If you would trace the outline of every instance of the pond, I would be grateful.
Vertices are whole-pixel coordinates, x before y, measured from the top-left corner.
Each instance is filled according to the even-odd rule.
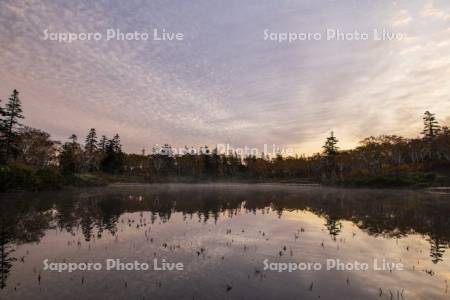
[[[450,241],[450,194],[421,191],[393,190],[340,189],[310,186],[266,184],[156,184],[152,185],[119,185],[101,188],[39,193],[0,195],[0,226],[1,282],[0,299],[310,299],[449,299],[450,261],[448,248]]]

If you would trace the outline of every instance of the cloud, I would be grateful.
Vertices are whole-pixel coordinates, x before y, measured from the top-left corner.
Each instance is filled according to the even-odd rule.
[[[398,13],[392,18],[391,22],[391,26],[397,27],[398,26],[403,26],[409,24],[412,20],[413,19],[412,17],[407,10],[401,9],[403,10],[398,11]]]
[[[387,6],[371,2],[360,2],[358,9],[343,2],[327,1],[320,5],[313,1],[200,1],[193,3],[182,1],[133,1],[112,3],[85,1],[60,2],[20,1],[0,1],[0,95],[5,99],[14,87],[20,89],[28,124],[49,131],[55,138],[65,139],[73,132],[83,137],[91,127],[110,136],[119,131],[127,151],[138,152],[155,144],[171,143],[175,146],[229,143],[237,146],[258,146],[274,143],[281,147],[295,145],[300,153],[320,151],[325,136],[333,129],[340,139],[342,148],[354,146],[363,136],[387,133],[415,136],[420,126],[420,116],[426,108],[444,118],[450,114],[448,100],[450,81],[448,56],[450,35],[445,23],[437,22],[423,25],[419,19],[427,17],[420,2]],[[393,33],[400,29],[409,35],[404,41],[318,41],[283,44],[263,40],[263,30],[316,32],[336,27],[344,31],[371,31],[386,24]],[[177,42],[151,41],[80,41],[69,44],[42,40],[44,29],[56,32],[104,32],[109,28],[117,28],[124,32],[143,31],[151,32],[155,28],[183,32],[186,39]],[[442,16],[445,5],[435,2],[427,14]]]
[[[422,14],[423,16],[438,19],[444,21],[449,21],[450,19],[450,12],[445,11],[444,9],[440,9],[436,7],[433,0],[428,0],[424,6],[424,8]]]

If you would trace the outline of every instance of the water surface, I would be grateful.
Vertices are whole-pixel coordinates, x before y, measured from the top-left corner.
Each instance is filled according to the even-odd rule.
[[[202,185],[161,185],[123,186],[60,192],[2,195],[0,201],[1,299],[234,299],[449,299],[450,263],[448,249],[450,238],[450,194],[418,191],[351,190],[304,186],[226,184]],[[136,261],[153,263],[153,259],[184,263],[184,271],[95,271],[55,272],[43,270],[45,258],[53,262],[99,262],[103,264],[109,258],[129,262]],[[345,271],[331,270],[282,272],[264,270],[264,262],[317,262],[325,267],[327,258],[345,262],[365,262],[372,267],[366,271]],[[404,270],[373,270],[372,265],[374,260],[404,264]]]

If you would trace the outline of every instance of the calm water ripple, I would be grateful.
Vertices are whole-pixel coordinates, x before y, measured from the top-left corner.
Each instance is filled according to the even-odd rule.
[[[448,247],[450,242],[450,195],[423,191],[356,190],[280,185],[210,184],[167,184],[163,185],[115,186],[105,188],[43,193],[0,195],[0,209],[1,299],[315,299],[430,299],[449,299],[450,263]],[[153,266],[154,260],[158,262],[183,263],[183,271],[136,270],[132,271],[106,270],[106,259],[118,259],[122,262],[146,262]],[[46,258],[50,262],[66,263],[99,262],[103,270],[64,272],[43,270]],[[296,264],[319,263],[323,269],[285,272],[265,268],[265,262],[279,267],[285,263]],[[369,270],[325,270],[328,261],[368,263]],[[393,263],[404,265],[404,270],[393,269]],[[381,270],[374,270],[374,261]]]

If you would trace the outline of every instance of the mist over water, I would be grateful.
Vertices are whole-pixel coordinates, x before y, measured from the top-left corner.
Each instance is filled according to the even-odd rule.
[[[107,297],[113,299],[317,299],[408,299],[448,299],[448,282],[450,278],[450,263],[448,247],[450,240],[450,195],[417,191],[395,190],[351,190],[308,186],[265,184],[254,185],[238,184],[157,184],[153,185],[118,185],[105,188],[55,192],[0,195],[2,275],[0,299],[71,299]],[[61,272],[43,271],[45,258],[53,262],[104,262],[108,259],[118,259],[123,262],[148,262],[152,264],[154,259],[183,263],[184,271],[117,271],[113,270]],[[264,262],[287,263],[317,262],[325,266],[328,259],[335,259],[344,262],[363,261],[372,267],[366,271],[331,270],[280,272],[264,269]],[[404,264],[404,270],[373,270],[372,265],[374,260]]]

